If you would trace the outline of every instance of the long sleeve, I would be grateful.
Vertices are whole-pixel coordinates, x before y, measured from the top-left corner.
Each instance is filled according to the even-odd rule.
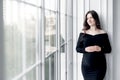
[[[85,50],[83,42],[84,41],[83,38],[83,34],[81,32],[80,34],[77,42],[76,51],[80,53],[85,53]]]
[[[110,42],[107,34],[106,37],[105,37],[103,45],[101,49],[101,52],[106,53],[110,53],[111,51],[111,47]]]

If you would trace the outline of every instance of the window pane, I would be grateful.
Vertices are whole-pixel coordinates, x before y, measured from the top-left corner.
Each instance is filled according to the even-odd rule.
[[[26,80],[37,80],[36,75],[36,68],[31,71],[27,73],[29,74],[26,75]]]
[[[67,65],[66,60],[66,56],[65,49],[65,45],[63,45],[63,47],[62,45],[60,49],[61,57],[61,64],[60,62],[61,66],[61,80],[66,80],[66,63]]]
[[[38,8],[34,7],[28,5],[25,5],[24,10],[25,14],[24,12],[24,18],[25,26],[24,24],[25,28],[24,26],[25,33],[23,34],[25,34],[25,38],[26,50],[26,66],[28,67],[33,64],[35,63],[36,57],[36,34],[37,20],[37,9]]]
[[[72,16],[67,16],[67,23],[66,21],[67,25],[67,30],[68,28],[67,33],[67,40],[69,41],[70,39],[70,41],[74,38],[72,37],[73,33],[71,32],[72,30],[73,25],[72,27],[73,23],[72,18],[73,20]]]
[[[60,0],[60,7],[61,11],[60,9],[61,13],[65,14],[66,12],[66,1],[68,0]]]
[[[58,0],[45,0],[45,8],[47,9],[56,11],[57,10],[56,1]]]
[[[36,69],[37,68],[33,69],[27,73],[27,74],[22,77],[16,80],[37,80],[36,71],[37,73]]]
[[[46,58],[45,61],[45,80],[49,80],[49,58]]]
[[[51,54],[52,52],[56,50],[56,17],[55,13],[48,11],[46,11],[45,14],[45,54],[46,56]]]
[[[28,66],[29,67],[35,63],[36,63],[36,38],[37,30],[36,32],[38,25],[38,8],[30,6],[30,5],[18,2],[19,1],[11,0],[4,0],[3,4],[4,6],[3,10],[4,18],[4,38],[5,60],[5,72],[6,80],[11,80],[15,77],[21,74],[23,69],[25,70]],[[30,74],[32,75],[33,74],[29,73]],[[29,78],[28,80],[30,80]]]
[[[3,10],[4,14],[3,12],[4,16],[4,45],[5,43],[4,47],[5,51],[4,49],[5,53],[5,66],[6,80],[10,80],[22,71],[22,29],[21,25],[20,27],[21,23],[20,24],[21,20],[19,16],[21,16],[20,12],[19,14],[20,10],[20,4],[15,1],[5,0],[4,1],[4,10],[3,8],[4,12]]]
[[[66,26],[65,21],[65,15],[62,15],[61,13],[61,21],[60,25],[61,23],[60,30],[61,28],[60,32],[61,30],[60,35],[60,45],[62,45],[65,41],[65,33],[66,31],[65,32],[66,28],[65,24]]]
[[[55,54],[53,54],[50,56],[45,58],[45,80],[56,80],[54,79],[55,75],[55,66],[54,68],[55,64],[54,61],[55,63]]]
[[[24,0],[24,1],[29,3],[32,4],[39,6],[41,6],[41,0]]]

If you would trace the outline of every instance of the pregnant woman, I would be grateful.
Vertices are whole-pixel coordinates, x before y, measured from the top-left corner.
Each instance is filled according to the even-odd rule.
[[[84,80],[103,80],[105,76],[106,72],[106,67],[107,69],[106,62],[105,53],[110,53],[111,51],[111,47],[110,42],[108,36],[108,35],[101,27],[99,17],[96,11],[92,10],[91,10],[87,12],[85,17],[85,21],[84,22],[82,31],[80,33],[77,44],[76,48],[77,52],[82,53],[83,53],[82,64],[81,69],[82,67],[82,72]]]

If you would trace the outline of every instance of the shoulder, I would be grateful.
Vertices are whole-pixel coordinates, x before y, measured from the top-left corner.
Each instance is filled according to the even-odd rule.
[[[83,30],[81,30],[79,34],[79,37],[83,36],[84,34],[85,36],[85,31]]]
[[[100,34],[104,35],[107,39],[108,38],[108,34],[107,31],[103,30],[100,30]]]
[[[99,30],[99,33],[102,34],[107,33],[105,30]]]
[[[86,31],[85,30],[81,30],[80,33],[85,33]]]

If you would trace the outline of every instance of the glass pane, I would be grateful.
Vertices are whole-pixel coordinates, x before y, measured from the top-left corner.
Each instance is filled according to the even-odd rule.
[[[45,7],[46,9],[55,10],[56,12],[57,8],[57,5],[56,7],[57,0],[45,0]]]
[[[45,80],[49,80],[49,58],[46,58],[45,61]]]
[[[55,63],[54,64],[55,60],[54,62],[55,58],[54,55],[56,54],[52,54],[51,56],[45,58],[45,80],[56,80],[54,79],[55,75],[55,67],[54,69]]]
[[[67,16],[67,23],[66,21],[67,25],[67,39],[68,41],[73,39],[72,34],[73,36],[72,29],[73,25],[72,27],[73,23],[72,19],[74,19],[70,16]]]
[[[38,8],[32,7],[23,3],[19,3],[18,1],[12,0],[4,0],[3,3],[4,7],[3,5],[4,23],[4,37],[5,61],[5,72],[6,80],[11,80],[15,77],[21,73],[22,73],[23,68],[29,67],[36,62],[36,38],[37,30],[36,32],[38,25],[38,16],[40,12],[39,13]],[[30,78],[34,80],[36,78]],[[34,73],[30,73],[31,75]],[[20,80],[22,80],[21,78]],[[30,80],[29,78],[28,80]],[[24,54],[25,53],[27,54]]]
[[[41,54],[42,50],[41,52],[42,44],[41,42],[43,40],[40,38],[42,38],[41,34],[42,30],[41,28],[42,26],[41,21],[42,23],[41,16],[42,18],[41,13],[41,8],[38,8],[38,16],[37,14],[38,22],[37,20],[38,24],[36,30],[36,37],[37,35],[36,44],[36,55],[37,61],[41,60],[41,56],[40,58]]]
[[[27,73],[27,74],[22,77],[16,80],[37,80],[37,75],[36,77],[37,70],[35,69],[37,68],[33,69]]]
[[[31,4],[33,4],[39,6],[41,6],[41,1],[43,0],[22,0]]]
[[[61,58],[61,64],[60,62],[61,66],[61,80],[66,80],[66,63],[67,65],[66,60],[66,56],[65,49],[65,45],[64,45],[60,48]]]
[[[17,2],[16,1],[4,0],[3,5],[4,5],[3,7],[4,27],[4,47],[5,51],[4,49],[5,53],[5,72],[6,80],[12,80],[12,78],[19,74],[22,70],[22,31],[23,33],[22,29],[20,21],[21,22],[20,16],[22,15],[20,13],[21,9],[20,4]]]
[[[51,76],[50,74],[51,77],[51,80],[56,80],[54,79],[55,73],[55,66],[54,68],[55,64],[54,61],[55,63],[55,58],[54,53],[50,58],[51,63],[50,61],[51,64],[50,67],[51,65],[50,69],[51,68],[50,72]]]
[[[26,66],[28,67],[33,64],[35,63],[36,57],[36,28],[38,23],[37,22],[37,8],[27,5],[25,5],[24,10],[25,14],[24,12],[24,20],[25,24],[24,27],[25,25],[24,29],[25,33],[23,34],[25,34],[25,38],[26,50]]]
[[[45,56],[49,55],[54,51],[56,50],[56,17],[55,13],[48,11],[46,11],[45,14]]]
[[[66,26],[65,19],[65,15],[62,15],[61,13],[61,21],[60,26],[61,24],[60,30],[61,28],[60,32],[61,30],[60,35],[60,45],[62,45],[65,41],[65,34],[66,30],[65,32],[66,27],[65,24]]]
[[[26,75],[26,80],[37,80],[36,73],[36,68],[31,71],[27,73],[29,74]]]
[[[66,13],[66,5],[67,7],[66,2],[68,0],[60,0],[60,10],[61,8],[60,12],[64,14]]]

